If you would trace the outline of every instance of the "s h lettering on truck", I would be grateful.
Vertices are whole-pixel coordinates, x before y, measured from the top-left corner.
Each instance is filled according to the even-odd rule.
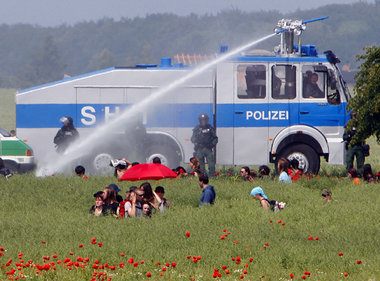
[[[172,168],[193,156],[194,148],[191,142],[192,128],[197,125],[197,117],[203,113],[208,115],[219,139],[215,152],[216,163],[222,165],[257,165],[276,163],[282,156],[289,159],[296,158],[305,172],[318,173],[320,166],[320,158],[324,157],[329,164],[343,165],[345,150],[342,140],[345,125],[349,118],[346,108],[350,96],[337,64],[339,60],[332,51],[318,53],[315,45],[301,45],[301,35],[307,23],[325,18],[307,21],[281,19],[274,30],[280,38],[280,44],[273,51],[249,50],[218,64],[212,69],[200,74],[167,95],[161,103],[143,111],[136,122],[144,127],[143,141],[138,141],[146,161],[150,161],[155,157],[160,157],[162,162]],[[154,94],[156,90],[186,75],[192,68],[182,64],[172,64],[170,58],[163,58],[160,65],[138,65],[134,67],[114,67],[19,91],[16,96],[17,131],[33,148],[37,160],[42,162],[49,151],[54,153],[53,138],[59,127],[59,119],[63,116],[71,116],[81,138],[85,138],[100,124],[107,122],[132,105]],[[130,155],[135,150],[128,140],[133,133],[123,129],[98,137],[103,140],[87,156],[88,168],[97,171],[111,159]],[[127,124],[119,128],[134,127]],[[220,51],[227,51],[225,45]]]

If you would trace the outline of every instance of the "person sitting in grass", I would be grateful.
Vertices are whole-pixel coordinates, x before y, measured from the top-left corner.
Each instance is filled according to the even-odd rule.
[[[166,208],[170,208],[171,202],[167,199],[164,196],[165,192],[164,187],[160,186],[157,186],[155,190],[155,192],[157,195],[161,200],[161,202],[159,206],[159,209],[162,213]]]
[[[364,180],[368,183],[375,183],[376,181],[372,171],[372,168],[370,164],[367,164],[363,165],[363,180]]]
[[[356,169],[354,168],[350,168],[348,171],[348,178],[350,178],[352,180],[353,184],[361,184],[361,182],[358,176],[358,173]]]
[[[151,186],[149,182],[144,182],[146,183],[141,184],[140,188],[144,193],[144,197],[143,199],[151,204],[154,209],[159,209],[159,207],[162,201],[158,195],[153,191]]]
[[[290,163],[290,170],[289,168],[290,173],[289,174],[292,180],[292,182],[297,182],[303,175],[302,169],[301,171],[299,168],[299,161],[297,159],[293,158],[289,163]]]
[[[269,179],[270,172],[270,168],[266,165],[261,165],[259,168],[258,173],[259,171],[259,178],[264,179]]]
[[[116,199],[116,193],[114,189],[110,187],[106,187],[103,192],[102,198],[103,198],[104,203],[103,208],[104,208],[107,215],[109,214],[113,216],[117,216],[117,210],[119,206],[119,202]]]
[[[200,175],[198,179],[199,180],[199,184],[202,189],[202,192],[199,204],[199,206],[206,205],[214,204],[215,199],[216,195],[215,191],[213,186],[209,185],[209,179],[207,175]]]
[[[278,202],[274,200],[269,200],[268,198],[261,187],[256,187],[251,190],[250,194],[252,197],[260,202],[260,206],[265,210],[279,211],[285,207],[286,203],[282,202]]]
[[[284,158],[280,158],[277,164],[277,167],[280,174],[279,178],[279,182],[288,183],[292,183],[292,180],[288,173],[289,167],[289,162],[288,160]]]
[[[327,202],[331,202],[332,200],[332,192],[328,189],[323,189],[322,194],[321,194],[323,199]]]
[[[142,217],[143,212],[142,208],[142,204],[144,195],[144,191],[140,189],[134,189],[136,190],[130,192],[130,200],[125,203],[125,217],[134,217],[138,218]]]
[[[198,177],[199,176],[204,173],[202,171],[201,169],[200,164],[200,163],[197,157],[191,157],[190,160],[190,164],[189,164],[192,171],[191,174]]]
[[[148,202],[144,201],[143,200],[142,207],[143,213],[143,217],[151,218],[152,214],[152,207]]]
[[[124,201],[123,200],[122,196],[118,194],[121,191],[119,187],[115,184],[111,184],[107,187],[113,188],[116,194],[116,201],[120,203],[120,202]]]
[[[92,206],[90,210],[90,214],[97,216],[106,215],[105,210],[103,207],[104,203],[103,198],[103,191],[98,191],[98,192],[94,194],[95,200],[95,205]]]
[[[75,172],[77,176],[82,178],[86,180],[88,179],[88,176],[85,175],[85,168],[83,166],[79,165],[75,167]]]
[[[251,175],[251,171],[249,167],[247,166],[243,166],[240,171],[240,174],[242,178],[244,181],[248,181],[253,182],[254,180],[252,176]]]

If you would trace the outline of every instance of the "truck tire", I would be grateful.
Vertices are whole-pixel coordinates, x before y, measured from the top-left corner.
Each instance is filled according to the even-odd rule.
[[[97,154],[92,156],[89,164],[90,170],[91,173],[95,173],[97,175],[104,175],[111,174],[114,170],[114,168],[110,167],[110,162],[113,158],[113,156],[108,153],[99,153]]]
[[[296,144],[287,147],[282,150],[276,160],[276,171],[277,169],[277,163],[280,158],[285,158],[289,160],[296,159],[299,161],[299,168],[303,168],[303,172],[305,173],[318,174],[320,167],[320,158],[316,152],[313,148],[305,144]]]
[[[162,164],[172,169],[173,169],[179,166],[181,160],[179,156],[177,155],[176,150],[166,146],[159,144],[151,146],[148,150],[147,161],[147,163],[152,163],[154,158],[158,156],[161,160],[161,164]]]

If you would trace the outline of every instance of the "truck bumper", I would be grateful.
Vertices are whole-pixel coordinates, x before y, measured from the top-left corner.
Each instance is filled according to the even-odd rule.
[[[19,173],[26,173],[32,171],[36,168],[36,164],[34,163],[24,163],[20,164],[17,165],[19,165],[18,170]]]

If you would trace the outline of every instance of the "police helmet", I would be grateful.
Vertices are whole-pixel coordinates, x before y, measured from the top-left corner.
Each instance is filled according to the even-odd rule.
[[[206,120],[207,123],[209,120],[209,118],[207,114],[201,113],[203,114],[200,114],[198,118],[199,122],[203,121],[201,120]]]

